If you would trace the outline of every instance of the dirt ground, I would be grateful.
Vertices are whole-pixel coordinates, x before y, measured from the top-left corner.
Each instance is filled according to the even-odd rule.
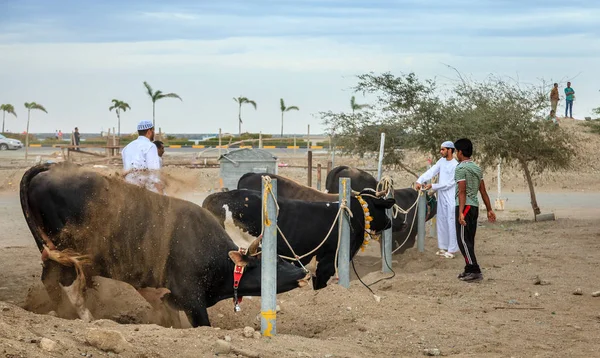
[[[208,357],[234,348],[227,356],[270,357],[411,357],[429,355],[468,357],[600,357],[600,298],[591,295],[600,289],[600,204],[595,207],[581,205],[579,200],[557,203],[557,221],[531,222],[531,209],[526,205],[507,204],[507,210],[499,212],[496,225],[480,221],[476,250],[485,278],[481,283],[467,284],[456,279],[463,266],[463,258],[443,259],[435,256],[436,240],[428,236],[424,253],[414,248],[393,258],[394,275],[380,273],[379,244],[373,244],[354,259],[359,277],[367,284],[384,279],[371,286],[374,295],[353,275],[349,290],[333,284],[317,292],[309,286],[278,295],[277,336],[270,338],[245,337],[244,327],[260,330],[260,297],[244,298],[241,312],[234,313],[232,302],[226,299],[208,310],[212,327],[177,329],[151,324],[137,324],[129,315],[145,308],[146,301],[120,295],[128,289],[120,286],[109,299],[113,317],[120,312],[119,320],[101,319],[88,324],[76,319],[62,319],[49,314],[33,313],[46,311],[40,291],[41,260],[22,215],[17,188],[24,169],[0,169],[0,357],[72,357],[112,356],[137,357]],[[600,144],[598,137],[585,137],[588,142],[578,170],[565,173],[556,173],[536,183],[539,193],[585,194],[594,198],[600,195],[595,155]],[[198,203],[211,191],[218,188],[218,169],[168,168],[170,194]],[[518,196],[527,196],[519,171],[508,170],[503,175],[503,190]],[[280,168],[280,174],[305,182],[305,169]],[[398,171],[391,173],[399,187],[409,185],[414,179]],[[370,167],[372,162],[351,158],[337,158],[338,162]],[[304,158],[281,158],[282,163],[303,164]],[[240,245],[244,242],[239,233],[230,228],[231,235]],[[98,170],[109,173],[119,168],[109,166]],[[38,307],[31,306],[31,296],[38,297]],[[491,194],[495,195],[495,185],[490,178]],[[420,163],[422,155],[414,160]]]

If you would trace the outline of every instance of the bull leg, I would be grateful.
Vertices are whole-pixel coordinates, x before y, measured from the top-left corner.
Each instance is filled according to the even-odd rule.
[[[85,322],[89,322],[93,320],[93,318],[89,310],[85,305],[85,300],[83,292],[84,288],[78,278],[76,271],[71,267],[65,267],[51,261],[47,261],[46,264],[50,271],[44,281],[47,290],[50,294],[49,286],[55,295],[62,295],[63,292],[79,317],[81,319]]]
[[[205,326],[210,326],[210,323],[207,310],[207,303],[205,295],[202,293],[195,292],[186,287],[184,289],[180,289],[178,285],[173,284],[170,288],[171,292],[167,300],[170,307],[184,311],[192,327]]]
[[[325,255],[323,258],[319,259],[317,264],[316,275],[313,279],[313,289],[317,290],[321,289],[327,286],[327,281],[333,276],[335,272],[334,261],[334,255]]]
[[[80,319],[81,319],[85,322],[91,322],[93,319],[91,313],[87,307],[85,307],[85,299],[83,291],[83,287],[81,287],[79,280],[75,280],[72,285],[68,286],[64,286],[61,284],[60,286],[72,305],[75,309]]]
[[[210,322],[208,317],[208,313],[206,307],[197,307],[191,310],[185,310],[187,316],[189,320],[192,327],[206,326],[210,326]]]
[[[44,263],[41,278],[42,282],[54,307],[58,308],[60,304],[62,299],[61,290],[59,283],[60,277],[60,266],[54,262],[48,261]]]

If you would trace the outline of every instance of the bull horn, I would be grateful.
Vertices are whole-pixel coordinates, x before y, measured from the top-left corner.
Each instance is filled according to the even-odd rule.
[[[248,255],[252,256],[256,254],[258,252],[258,248],[262,239],[258,238],[251,243],[248,249]]]

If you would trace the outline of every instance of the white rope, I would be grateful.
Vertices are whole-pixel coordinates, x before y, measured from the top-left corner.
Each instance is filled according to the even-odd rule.
[[[403,243],[396,248],[392,253],[392,255],[394,254],[401,248],[405,245],[409,238],[411,233],[414,226],[414,225],[417,215],[416,211],[415,214],[413,217],[411,225],[406,237]],[[423,193],[422,191],[419,191],[419,193],[415,202],[409,209],[409,211],[415,206],[418,201],[420,196],[424,194]]]
[[[417,216],[417,212],[413,217],[411,225],[406,237],[402,244],[401,244],[392,252],[392,256],[394,254],[404,246],[408,240],[412,231]],[[411,209],[417,204],[420,196],[424,195],[423,191],[419,191],[418,195],[414,203],[406,210],[403,209],[398,206],[402,213],[407,214],[408,214]],[[379,260],[370,265],[370,266],[374,266],[378,264],[381,260],[381,257]],[[395,206],[397,206],[396,203]],[[395,215],[394,218],[396,217]]]
[[[317,247],[301,256],[298,256],[293,249],[288,240],[277,224],[277,229],[282,238],[294,256],[295,257],[291,257],[283,255],[278,255],[282,258],[293,261],[296,261],[305,269],[300,260],[311,255],[323,246],[331,234],[335,226],[339,219],[341,213],[344,212],[352,219],[353,215],[349,208],[345,199],[340,204],[339,209],[333,222],[326,236]],[[266,201],[268,193],[273,197],[277,210],[277,217],[279,214],[279,206],[272,191],[271,177],[263,176],[262,178],[265,185],[265,191],[263,199],[263,203],[261,231],[259,238],[262,242],[265,226],[269,225]],[[341,230],[338,234],[338,241],[337,250],[339,249],[341,238]],[[338,250],[336,252],[335,265],[336,275],[337,277],[337,258]],[[263,251],[259,251],[254,256],[258,255]]]

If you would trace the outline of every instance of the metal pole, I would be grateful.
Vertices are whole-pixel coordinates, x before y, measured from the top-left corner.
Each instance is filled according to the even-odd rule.
[[[311,146],[310,141],[310,123],[308,126],[307,142],[307,149],[309,149],[309,151]]]
[[[417,211],[418,219],[418,234],[417,243],[419,252],[424,252],[425,240],[425,227],[427,206],[426,197],[426,191],[421,188],[420,195],[418,199],[418,213]]]
[[[261,334],[268,337],[276,335],[276,314],[277,272],[277,218],[276,205],[275,201],[277,197],[277,180],[272,178],[271,183],[273,196],[267,194],[267,201],[266,205],[268,218],[263,217],[263,221],[265,226],[262,242],[261,288]],[[263,180],[262,187],[263,199],[265,196],[265,183]]]
[[[259,132],[259,148],[263,148],[262,136],[262,132],[263,131]]]
[[[294,147],[293,152],[295,156],[296,153],[296,144],[297,146],[296,141],[296,137],[294,134],[293,141],[294,139],[293,144]]]
[[[377,182],[381,181],[382,175],[382,165],[384,153],[385,139],[385,133],[381,133],[380,148],[378,166]]]
[[[322,172],[322,166],[319,162],[319,164],[317,164],[317,190],[321,191]]]
[[[391,273],[392,261],[392,229],[391,228],[384,230],[381,239],[382,240],[381,245],[382,267],[382,273]],[[391,220],[393,220],[393,216],[392,209],[386,209],[386,216]],[[392,197],[389,194],[388,197]]]
[[[339,278],[338,283],[345,288],[349,288],[350,278],[349,261],[350,263],[350,222],[348,217],[344,211],[340,215],[340,219],[338,222],[338,230],[341,235],[338,262],[338,272]],[[351,178],[339,178],[339,200],[340,206],[345,198],[346,205],[350,208]]]

